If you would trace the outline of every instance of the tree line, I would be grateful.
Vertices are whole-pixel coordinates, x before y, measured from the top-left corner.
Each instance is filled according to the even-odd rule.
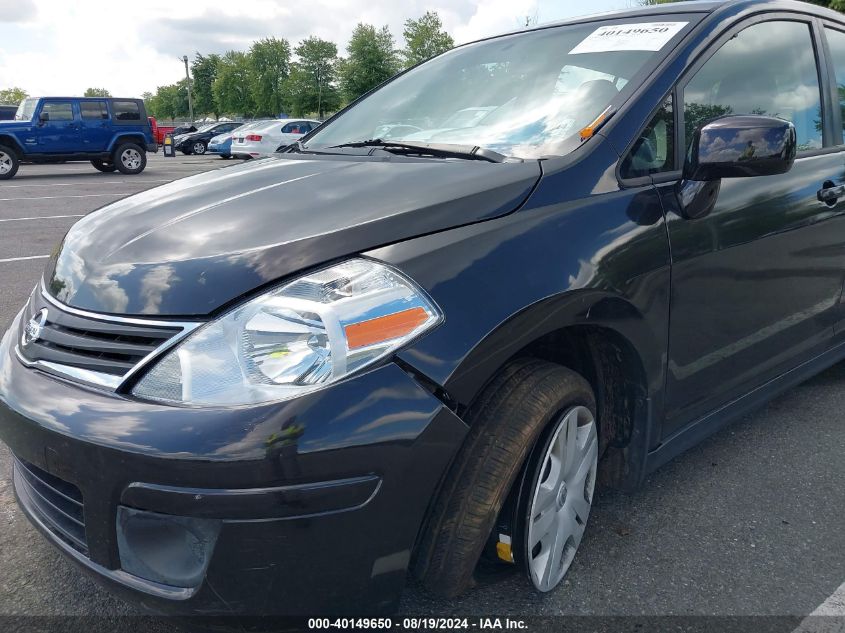
[[[360,22],[353,31],[347,46],[347,57],[339,57],[336,43],[313,36],[304,39],[294,47],[284,38],[267,37],[254,42],[248,51],[230,51],[222,55],[196,53],[191,65],[193,102],[195,117],[228,115],[250,117],[278,116],[282,112],[298,117],[308,115],[325,116],[362,95],[400,71],[452,48],[455,42],[444,29],[437,12],[428,12],[419,18],[406,20],[403,31],[405,47],[397,50],[394,38],[387,26],[379,28]],[[144,93],[147,110],[153,116],[164,119],[186,118],[189,113],[187,78],[172,84],[158,87],[155,93]]]

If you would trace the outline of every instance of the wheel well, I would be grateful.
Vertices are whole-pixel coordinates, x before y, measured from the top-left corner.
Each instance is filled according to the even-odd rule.
[[[616,331],[600,326],[572,326],[552,332],[533,342],[518,352],[515,357],[536,357],[565,366],[580,374],[590,383],[596,398],[600,446],[600,478],[602,482],[613,487],[631,488],[630,478],[639,479],[640,473],[636,465],[628,462],[632,458],[637,459],[637,449],[631,444],[637,425],[647,425],[647,378],[639,354],[630,342]]]
[[[19,160],[23,158],[23,153],[17,141],[13,137],[0,135],[0,145],[4,145],[14,150]]]
[[[139,145],[142,149],[146,150],[146,142],[142,136],[119,136],[115,141],[113,145],[113,150],[117,150],[121,144],[130,142]]]

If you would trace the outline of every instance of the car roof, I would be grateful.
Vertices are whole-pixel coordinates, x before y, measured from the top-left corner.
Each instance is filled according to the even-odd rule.
[[[67,96],[54,96],[51,95],[47,96],[35,96],[27,97],[27,99],[61,99],[85,101],[88,100],[102,100],[104,99],[122,101],[142,101],[142,99],[135,97],[89,97]]]
[[[701,13],[706,14],[713,13],[723,9],[741,10],[746,9],[756,9],[771,11],[794,11],[843,21],[843,14],[828,8],[796,0],[688,0],[690,1],[672,2],[604,12],[588,14],[559,21],[541,24],[528,29],[521,29],[478,40],[483,41],[499,37],[532,31],[537,31],[572,24],[579,24],[608,19],[624,19],[675,14]]]

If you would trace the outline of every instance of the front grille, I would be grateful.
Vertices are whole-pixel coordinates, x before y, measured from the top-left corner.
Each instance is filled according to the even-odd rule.
[[[18,458],[14,458],[13,475],[15,488],[23,504],[57,537],[70,546],[84,555],[88,555],[84,518],[84,506],[82,494],[76,486],[52,475]]]
[[[82,312],[68,308],[36,291],[31,298],[21,326],[18,351],[24,361],[51,372],[85,382],[116,388],[128,374],[153,353],[192,329],[196,324],[121,318]],[[26,334],[27,324],[33,321],[40,326],[36,338]]]
[[[124,375],[144,358],[182,330],[178,327],[168,328],[142,326],[89,318],[61,310],[54,305],[40,306],[35,302],[35,309],[31,310],[31,317],[36,316],[42,307],[47,307],[46,321],[43,325],[38,339],[23,346],[23,355],[30,361],[46,361],[68,366],[120,376]]]

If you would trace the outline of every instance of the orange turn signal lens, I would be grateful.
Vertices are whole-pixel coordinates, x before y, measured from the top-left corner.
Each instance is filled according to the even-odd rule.
[[[368,346],[404,336],[410,333],[429,319],[429,315],[426,310],[421,307],[415,307],[403,311],[348,325],[344,327],[349,350]]]

